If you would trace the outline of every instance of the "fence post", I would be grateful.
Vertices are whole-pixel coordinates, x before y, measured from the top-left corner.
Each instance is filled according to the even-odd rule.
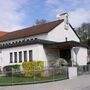
[[[12,87],[13,85],[13,67],[10,72],[11,72],[12,82]]]
[[[71,79],[75,77],[77,77],[77,67],[69,67],[68,69],[69,79]]]
[[[35,84],[35,65],[34,67],[34,71],[33,72],[34,76],[33,77],[34,81],[33,81]]]
[[[69,78],[68,71],[68,67],[65,67],[65,74],[66,78]]]
[[[53,70],[52,69],[53,73],[52,71],[53,77],[53,82],[54,80],[54,68],[52,68]]]

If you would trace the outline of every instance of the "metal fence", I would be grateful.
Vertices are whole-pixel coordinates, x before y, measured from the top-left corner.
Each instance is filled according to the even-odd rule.
[[[79,66],[77,67],[77,71],[78,75],[89,74],[90,72],[90,65],[89,64],[84,66]]]
[[[40,83],[53,81],[67,79],[68,77],[68,68],[66,67],[63,67],[59,68],[47,68],[41,71],[38,71],[33,70],[33,73],[30,74],[32,74],[34,75],[30,76],[29,77],[30,73],[30,71],[12,71],[14,70],[10,71],[7,72],[5,71],[0,74],[0,86],[1,86],[5,85],[3,86],[8,85],[16,85],[27,84],[31,84]],[[37,71],[38,72],[40,73],[38,75]],[[27,73],[27,74],[24,73],[28,72]]]

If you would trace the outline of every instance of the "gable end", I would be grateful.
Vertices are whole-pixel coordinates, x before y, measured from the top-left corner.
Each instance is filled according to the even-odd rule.
[[[72,26],[70,23],[69,25],[74,32],[77,37],[78,37],[80,41],[81,43],[81,39],[80,38],[73,27]]]

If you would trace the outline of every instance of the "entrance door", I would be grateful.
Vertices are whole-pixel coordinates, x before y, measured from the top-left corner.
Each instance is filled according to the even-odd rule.
[[[67,60],[68,64],[69,63],[71,62],[70,58],[71,60],[71,50],[69,49],[63,49],[61,50],[60,51],[60,58],[65,58],[63,59]]]

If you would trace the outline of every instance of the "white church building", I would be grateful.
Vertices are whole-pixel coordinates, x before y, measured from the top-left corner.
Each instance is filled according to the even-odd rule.
[[[4,66],[18,64],[22,64],[22,62],[27,61],[33,61],[31,60],[40,61],[45,61],[45,65],[47,66],[49,65],[49,61],[58,59],[59,58],[63,58],[67,60],[67,62],[72,63],[74,65],[78,64],[79,65],[86,65],[87,63],[87,46],[84,45],[80,43],[80,39],[76,33],[74,29],[68,21],[68,14],[66,13],[62,13],[64,14],[61,14],[58,20],[52,22],[44,23],[46,24],[37,25],[27,28],[24,29],[11,32],[8,33],[0,37],[0,67],[3,68]]]

